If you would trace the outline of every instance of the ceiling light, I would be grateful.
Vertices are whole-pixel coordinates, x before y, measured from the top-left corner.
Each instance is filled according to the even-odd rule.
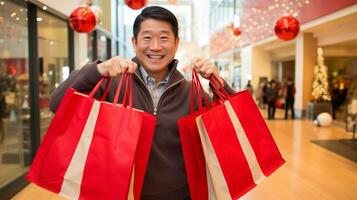
[[[19,21],[21,19],[18,17],[16,17],[16,20]]]
[[[43,10],[47,10],[47,6],[43,6],[42,8]]]
[[[4,5],[4,2],[2,1],[1,0],[0,5]]]
[[[16,13],[14,12],[13,13],[12,12],[10,16],[12,17],[15,17],[16,15]]]
[[[41,17],[37,17],[37,22],[41,22],[43,19]]]

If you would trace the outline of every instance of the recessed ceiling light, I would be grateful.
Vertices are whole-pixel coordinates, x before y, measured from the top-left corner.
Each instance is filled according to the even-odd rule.
[[[43,10],[47,10],[47,6],[43,6],[42,8]]]
[[[41,17],[37,17],[37,22],[41,22],[43,19]]]

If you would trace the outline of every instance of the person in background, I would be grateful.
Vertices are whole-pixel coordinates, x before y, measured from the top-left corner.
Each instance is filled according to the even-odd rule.
[[[288,118],[288,114],[289,108],[291,111],[291,116],[293,120],[295,118],[294,111],[294,104],[296,89],[294,84],[291,78],[288,78],[287,81],[283,87],[283,95],[285,98],[285,117],[283,118],[287,119]]]
[[[251,82],[252,81],[248,80],[247,85],[246,84],[245,88],[245,90],[246,88],[253,97],[254,90],[252,84],[251,86]]]
[[[277,88],[277,84],[275,80],[271,80],[269,84],[269,87],[267,88],[266,95],[268,106],[268,119],[275,119],[275,113],[276,107],[275,103],[279,95],[279,89]]]

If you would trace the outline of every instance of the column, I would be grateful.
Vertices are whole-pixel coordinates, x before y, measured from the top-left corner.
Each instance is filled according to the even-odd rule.
[[[307,107],[308,102],[311,100],[312,84],[314,76],[314,67],[316,63],[317,53],[317,40],[314,38],[312,33],[300,33],[296,40],[296,44],[295,67],[295,82],[296,88],[295,103],[296,117],[304,117]]]

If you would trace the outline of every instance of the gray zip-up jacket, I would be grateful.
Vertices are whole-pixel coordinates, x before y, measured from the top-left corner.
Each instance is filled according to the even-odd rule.
[[[158,200],[182,200],[189,195],[188,185],[187,183],[184,163],[178,131],[177,120],[182,117],[190,113],[190,100],[191,82],[184,79],[183,75],[176,69],[177,64],[177,60],[173,60],[169,66],[169,68],[172,72],[167,86],[159,100],[155,109],[150,94],[138,68],[133,77],[133,107],[156,115],[157,121],[148,164],[143,186],[141,199],[145,200],[149,200],[153,199]],[[73,71],[68,79],[63,82],[53,93],[50,100],[50,107],[51,111],[55,112],[63,97],[67,88],[72,87],[78,91],[88,93],[92,90],[101,77],[97,69],[97,61],[86,65],[79,70]],[[107,101],[112,102],[120,79],[119,76],[111,79],[110,89],[108,94]],[[235,92],[225,83],[225,87],[229,93]],[[104,85],[97,95],[100,96],[104,89]],[[133,61],[139,63],[134,57]]]

